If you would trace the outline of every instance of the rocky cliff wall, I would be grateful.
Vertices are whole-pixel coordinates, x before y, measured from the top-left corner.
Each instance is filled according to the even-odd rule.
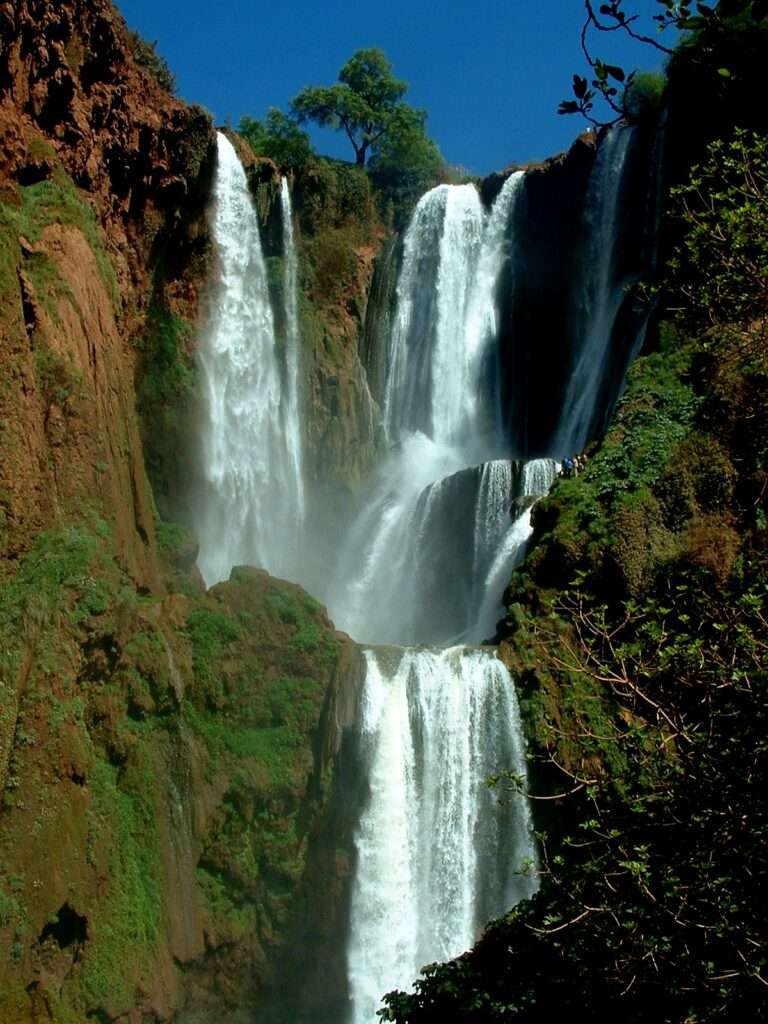
[[[155,563],[153,511],[137,436],[133,388],[137,359],[133,341],[141,334],[151,297],[156,250],[176,233],[185,211],[199,204],[212,130],[204,112],[176,103],[131,57],[125,26],[109,2],[17,3],[0,6],[0,167],[4,258],[0,283],[3,324],[2,342],[6,384],[0,395],[5,430],[0,478],[0,505],[4,514],[4,547],[18,555],[34,532],[84,502],[95,505],[115,524],[122,556],[139,583],[156,588],[159,582]],[[196,296],[188,289],[178,299],[191,307]]]
[[[589,133],[580,137],[567,153],[527,169],[522,200],[516,207],[509,235],[509,254],[499,287],[501,382],[502,407],[506,411],[508,432],[514,452],[523,459],[558,453],[557,433],[566,403],[568,383],[579,356],[590,317],[596,314],[585,306],[590,282],[584,274],[599,258],[590,239],[601,213],[589,203],[613,201],[604,183],[595,180],[598,149],[606,144],[606,134]],[[658,198],[659,145],[656,123],[634,128],[618,198],[614,229],[615,249],[611,272],[616,282],[652,278]],[[637,302],[627,290],[605,357],[605,366],[589,432],[594,438],[603,430],[618,395],[637,338],[648,315],[648,306]],[[508,171],[483,180],[480,192],[487,203],[495,197]]]
[[[205,213],[213,163],[213,130],[207,114],[174,100],[136,60],[125,24],[107,0],[0,3],[0,587],[0,1019],[16,1022],[171,1021],[251,1020],[267,989],[280,990],[276,970],[288,938],[311,949],[314,923],[343,907],[346,861],[329,838],[337,760],[354,710],[362,663],[358,650],[303,591],[244,569],[206,596],[194,570],[195,538],[165,519],[175,514],[195,460],[189,425],[195,403],[194,326],[210,259]]]

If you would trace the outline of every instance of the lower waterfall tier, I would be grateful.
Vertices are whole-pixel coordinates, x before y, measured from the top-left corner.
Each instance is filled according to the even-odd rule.
[[[489,777],[507,771],[515,778],[525,778],[524,744],[513,681],[492,649],[454,647],[449,649],[381,648],[366,651],[367,669],[358,724],[361,766],[370,787],[355,836],[356,867],[352,892],[351,930],[348,954],[352,1024],[372,1024],[384,993],[394,988],[409,988],[423,964],[452,957],[472,947],[485,923],[536,891],[535,857],[529,809],[523,794],[498,799],[487,783]]]

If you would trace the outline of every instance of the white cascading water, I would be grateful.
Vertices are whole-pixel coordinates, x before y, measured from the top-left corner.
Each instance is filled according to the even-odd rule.
[[[284,420],[286,432],[286,444],[296,486],[297,515],[301,528],[306,514],[303,477],[301,424],[299,398],[300,335],[298,309],[298,262],[294,234],[292,200],[287,178],[283,176],[281,180],[281,207],[283,235],[284,270],[283,281],[285,328],[285,389]]]
[[[507,793],[500,803],[486,784],[486,778],[503,770],[525,776],[524,746],[514,689],[506,669],[491,651],[455,648],[439,650],[366,651],[367,670],[359,726],[363,762],[372,795],[361,817],[356,839],[358,865],[352,892],[352,928],[348,950],[352,1024],[373,1024],[383,993],[396,987],[409,989],[423,964],[452,957],[471,947],[484,924],[536,890],[529,809],[525,796]]]
[[[536,890],[535,855],[527,800],[513,789],[498,802],[485,780],[507,770],[525,786],[525,754],[513,681],[493,650],[454,645],[481,642],[494,634],[504,588],[531,535],[531,505],[551,487],[559,468],[552,459],[511,463],[498,406],[497,288],[506,262],[514,253],[515,210],[525,176],[509,176],[488,213],[473,186],[439,186],[421,198],[406,232],[388,355],[382,417],[390,448],[346,540],[324,595],[336,622],[360,641],[436,646],[368,649],[358,728],[360,766],[368,788],[355,836],[356,855],[347,956],[351,1024],[373,1024],[384,992],[410,987],[424,964],[460,954],[475,942],[484,924]],[[244,171],[230,142],[220,134],[211,222],[218,267],[199,353],[207,413],[203,433],[205,491],[199,503],[200,568],[208,585],[226,578],[236,563],[256,564],[300,582],[307,571],[309,525],[302,476],[296,254],[289,182],[281,181],[284,255],[284,338],[276,338],[258,226]],[[621,127],[601,142],[585,203],[585,255],[574,327],[574,363],[555,451],[580,451],[587,437],[626,283],[617,273],[619,207],[632,131]]]
[[[520,171],[506,180],[490,214],[486,215],[474,186],[439,186],[421,197],[405,236],[403,262],[397,288],[397,308],[392,332],[384,406],[385,423],[392,442],[420,430],[437,445],[459,449],[459,457],[488,442],[487,429],[497,427],[482,420],[490,414],[480,388],[481,363],[495,332],[496,311],[495,290],[504,257],[510,215],[524,177]]]
[[[509,459],[498,459],[504,448],[493,389],[485,378],[496,334],[496,288],[510,242],[509,226],[524,175],[509,177],[489,214],[484,213],[475,188],[441,186],[421,198],[406,234],[383,409],[392,448],[364,510],[353,527],[342,558],[338,586],[330,601],[336,620],[360,640],[394,643],[478,642],[493,634],[509,573],[530,537],[530,504],[549,489],[558,469],[552,460],[539,460],[516,471]],[[484,924],[536,890],[535,851],[527,802],[522,794],[499,806],[486,784],[488,777],[505,769],[525,779],[524,747],[513,682],[493,651],[456,646],[445,649],[410,648],[369,650],[359,726],[363,768],[370,790],[355,837],[357,860],[353,883],[348,961],[351,1024],[373,1024],[384,992],[411,987],[422,965],[457,955],[474,945]],[[513,521],[509,512],[517,499],[522,509]]]
[[[472,604],[477,613],[469,634],[474,638],[487,638],[494,635],[496,624],[503,612],[502,597],[513,569],[523,556],[532,533],[531,514],[534,502],[548,493],[559,472],[558,463],[550,459],[537,459],[524,463],[518,484],[513,484],[510,463],[495,462],[484,465],[475,530],[476,572],[473,576],[477,594]],[[510,522],[509,511],[513,494],[522,509]]]
[[[210,316],[202,334],[199,354],[205,410],[202,438],[205,491],[197,505],[199,517],[195,527],[200,544],[199,568],[208,586],[228,578],[233,565],[246,564],[263,567],[275,574],[295,579],[303,516],[299,416],[295,396],[296,365],[287,373],[279,358],[257,217],[250,196],[246,176],[234,147],[221,132],[217,138],[218,159],[214,185],[211,226],[217,258],[217,274],[209,299]]]
[[[420,633],[416,611],[429,603],[430,582],[449,564],[451,551],[420,543],[447,510],[439,505],[450,493],[442,484],[449,476],[504,454],[493,388],[485,380],[486,361],[491,357],[496,327],[496,287],[510,242],[509,223],[525,176],[520,172],[508,177],[489,214],[485,213],[474,186],[438,186],[420,199],[406,233],[389,354],[383,414],[392,450],[379,471],[372,492],[341,553],[338,573],[326,596],[336,623],[361,640],[387,643],[475,641],[483,638],[471,631],[468,611],[457,608],[453,620],[440,613],[442,635]],[[506,532],[508,514],[498,524],[497,540]],[[478,506],[475,514],[496,521],[492,514]]]
[[[633,129],[626,126],[612,128],[600,146],[591,175],[585,202],[586,245],[583,259],[580,289],[580,310],[577,334],[578,354],[570,377],[561,415],[556,448],[565,455],[581,452],[589,439],[593,415],[606,366],[614,326],[630,280],[616,276],[617,226],[621,208],[622,188]]]
[[[327,596],[336,622],[360,640],[441,644],[481,640],[492,633],[504,584],[530,533],[530,504],[554,479],[554,462],[513,468],[503,441],[492,383],[497,284],[512,241],[509,227],[524,175],[508,178],[488,214],[473,186],[441,186],[421,198],[406,234],[384,402],[385,427],[392,447],[339,560],[339,573]],[[524,747],[512,680],[492,650],[453,647],[369,650],[359,726],[362,765],[370,791],[357,830],[348,958],[352,1024],[372,1024],[383,993],[397,986],[409,988],[424,963],[458,954],[472,945],[486,921],[535,891],[536,873],[525,870],[535,859],[528,807],[523,795],[497,802],[485,781],[503,770],[525,777]],[[284,247],[284,346],[277,344],[258,226],[243,170],[231,144],[220,134],[211,224],[219,266],[199,355],[208,410],[203,437],[206,484],[198,526],[201,570],[208,584],[226,578],[235,563],[257,564],[276,574],[302,580],[301,546],[307,530],[302,473],[299,386],[300,343],[296,299],[296,257],[288,182],[281,182]]]

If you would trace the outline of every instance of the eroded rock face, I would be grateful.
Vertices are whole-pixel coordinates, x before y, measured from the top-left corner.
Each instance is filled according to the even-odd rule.
[[[133,384],[137,361],[133,341],[142,334],[145,313],[153,298],[151,277],[157,252],[173,240],[178,264],[169,271],[168,299],[192,317],[198,290],[188,266],[200,232],[200,217],[210,166],[211,127],[206,114],[175,101],[133,61],[124,23],[109,2],[23,2],[0,5],[0,198],[4,206],[0,231],[5,254],[0,283],[1,342],[6,385],[0,394],[0,414],[7,426],[0,475],[0,505],[4,514],[4,545],[11,554],[21,552],[34,532],[87,500],[114,521],[125,562],[141,586],[158,587],[152,510],[137,433]]]
[[[261,570],[239,569],[204,597],[137,598],[119,565],[106,523],[95,520],[39,537],[9,590],[2,626],[2,646],[13,655],[18,689],[12,706],[2,683],[2,734],[13,738],[3,757],[3,805],[0,814],[0,950],[1,964],[0,1017],[22,1024],[48,1018],[212,1022],[249,1019],[285,998],[285,965],[300,947],[303,957],[336,965],[323,974],[324,998],[344,998],[343,949],[328,947],[344,913],[349,866],[338,827],[338,763],[353,721],[364,665],[360,652],[348,637],[335,631],[323,608],[296,586],[275,580]],[[44,583],[51,616],[30,622],[27,603],[40,596]],[[8,625],[21,627],[14,642]]]
[[[252,1020],[257,1007],[278,1002],[286,942],[325,941],[343,911],[349,862],[336,841],[338,761],[355,711],[363,659],[352,641],[336,632],[322,609],[299,589],[244,568],[207,596],[194,569],[195,541],[182,530],[157,538],[156,502],[144,468],[150,450],[166,508],[177,482],[170,476],[171,453],[180,467],[180,430],[163,432],[164,421],[145,418],[143,438],[136,415],[136,379],[165,368],[147,339],[170,323],[193,325],[211,254],[204,214],[214,157],[208,116],[173,99],[134,61],[123,21],[107,0],[21,0],[0,5],[0,554],[0,1019],[17,1022],[103,1020],[130,1022]],[[332,970],[344,997],[341,951]]]
[[[594,244],[601,212],[598,202],[615,203],[613,237],[605,242],[614,245],[612,272],[619,283],[653,279],[658,209],[657,187],[660,135],[655,122],[635,126],[615,195],[602,177],[598,155],[609,142],[606,133],[589,132],[577,139],[567,153],[526,168],[522,201],[517,205],[510,235],[510,256],[500,283],[500,344],[502,405],[508,412],[507,430],[515,453],[527,459],[558,453],[558,429],[567,400],[569,381],[580,356],[585,326],[585,295],[591,284],[584,270],[600,260]],[[641,336],[649,311],[647,303],[632,301],[629,288],[613,325],[611,342],[604,350],[605,369],[589,435],[599,434],[613,408],[637,339]],[[486,203],[491,202],[514,167],[484,179],[480,191]]]

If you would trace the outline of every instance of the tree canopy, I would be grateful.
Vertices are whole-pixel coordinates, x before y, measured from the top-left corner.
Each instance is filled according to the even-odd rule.
[[[237,130],[248,141],[255,155],[268,156],[283,168],[298,168],[307,163],[313,152],[309,137],[292,119],[278,108],[271,106],[264,122],[247,116],[241,118]]]
[[[408,83],[395,77],[391,64],[379,47],[357,50],[341,69],[338,83],[328,86],[309,86],[301,90],[291,103],[292,112],[300,123],[313,122],[345,133],[353,147],[357,165],[364,166],[371,152],[385,153],[387,148],[397,144],[394,140],[398,139],[412,147],[418,134],[425,140],[424,125],[426,115],[403,102]]]

